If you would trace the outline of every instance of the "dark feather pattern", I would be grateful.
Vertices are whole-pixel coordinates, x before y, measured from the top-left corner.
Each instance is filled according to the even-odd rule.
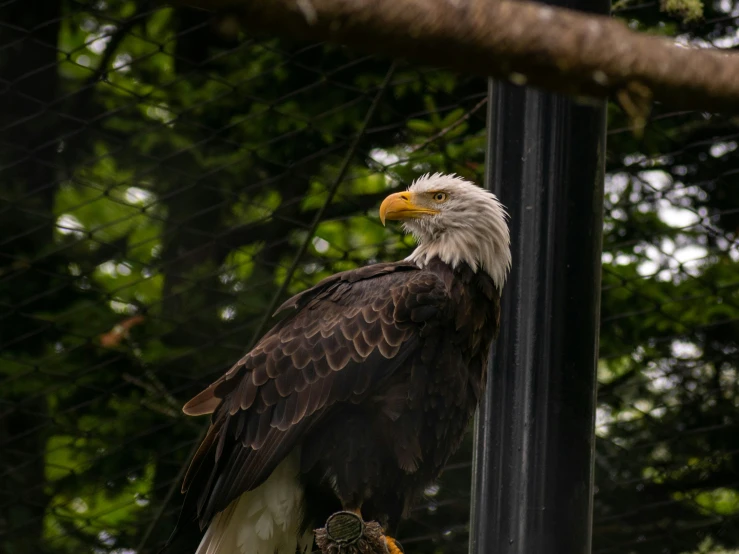
[[[194,415],[212,413],[211,426],[185,477],[183,488],[187,493],[181,518],[198,520],[201,528],[240,495],[260,485],[289,452],[299,448],[302,474],[308,485],[306,526],[321,523],[327,514],[311,512],[311,503],[327,505],[314,499],[316,494],[337,497],[344,508],[362,507],[365,518],[396,520],[411,504],[415,496],[436,477],[459,443],[484,387],[486,362],[490,345],[498,329],[499,295],[487,274],[474,272],[465,264],[454,270],[437,259],[422,269],[410,262],[378,264],[334,275],[285,302],[276,313],[290,312],[260,342],[221,378],[186,404],[184,412]]]

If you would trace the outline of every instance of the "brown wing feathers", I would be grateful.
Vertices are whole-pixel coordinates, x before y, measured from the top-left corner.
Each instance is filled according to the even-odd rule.
[[[292,308],[296,311],[270,331],[255,347],[221,378],[186,404],[183,411],[190,415],[213,414],[211,428],[192,462],[182,488],[188,492],[185,504],[196,502],[201,527],[242,493],[260,484],[328,409],[340,402],[358,402],[372,392],[416,348],[418,336],[424,324],[437,316],[447,300],[447,289],[434,274],[421,271],[414,265],[403,262],[396,264],[381,264],[335,275],[287,301],[277,312]]]

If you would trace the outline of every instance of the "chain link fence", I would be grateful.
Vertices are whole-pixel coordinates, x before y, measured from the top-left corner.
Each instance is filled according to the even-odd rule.
[[[406,256],[413,244],[394,225],[383,229],[375,213],[381,199],[426,171],[453,172],[481,183],[484,163],[486,80],[357,54],[339,47],[244,35],[232,19],[182,9],[158,8],[146,1],[28,2],[13,0],[0,3],[0,536],[0,553],[155,553],[177,521],[182,474],[206,422],[181,415],[181,405],[235,361],[271,323],[268,316],[282,299],[337,271]],[[609,114],[594,549],[598,554],[739,553],[739,387],[736,374],[739,355],[739,195],[738,120],[695,112],[665,113],[657,105],[641,133],[614,103]],[[467,552],[471,447],[469,440],[401,529],[407,554]],[[701,23],[682,24],[651,3],[620,2],[616,14],[642,30],[678,35],[683,42],[732,48],[736,43],[738,7],[726,0],[707,6]]]
[[[739,411],[739,387],[737,377],[739,318],[739,198],[736,118],[696,112],[664,112],[657,106],[640,138],[629,131],[621,113],[613,108],[609,120],[600,359],[598,395],[594,548],[595,553],[739,553]],[[707,5],[703,21],[680,25],[658,14],[654,3],[624,5],[621,14],[633,27],[676,36],[685,46],[732,48],[737,44],[737,5],[729,1]]]

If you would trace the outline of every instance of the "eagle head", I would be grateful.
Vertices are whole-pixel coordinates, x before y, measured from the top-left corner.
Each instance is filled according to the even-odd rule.
[[[407,258],[423,266],[436,256],[455,268],[462,263],[466,263],[475,271],[481,270],[488,273],[499,290],[503,288],[511,263],[510,238],[505,209],[493,193],[457,176],[436,173],[425,175],[415,180],[406,191],[392,194],[383,201],[380,208],[380,218],[384,226],[386,220],[402,220],[404,229],[415,237],[419,247]]]

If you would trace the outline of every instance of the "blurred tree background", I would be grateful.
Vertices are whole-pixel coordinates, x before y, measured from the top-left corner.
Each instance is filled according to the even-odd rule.
[[[485,140],[485,80],[352,53],[339,47],[243,35],[231,19],[183,9],[161,8],[146,0],[45,1],[9,0],[0,4],[0,490],[0,553],[155,553],[177,521],[182,471],[207,422],[182,416],[180,405],[234,362],[266,327],[276,302],[334,272],[376,261],[402,258],[413,245],[394,225],[383,229],[375,214],[381,198],[427,171],[453,172],[481,182]],[[739,383],[739,194],[738,119],[702,113],[654,110],[642,135],[631,132],[628,119],[614,103],[609,112],[594,553],[675,554],[739,552]],[[466,553],[471,447],[469,441],[401,530],[407,554]],[[674,36],[685,44],[735,48],[739,7],[731,0],[719,0],[704,6],[704,18],[687,22],[664,12],[661,3],[620,0],[614,14],[640,30]]]

